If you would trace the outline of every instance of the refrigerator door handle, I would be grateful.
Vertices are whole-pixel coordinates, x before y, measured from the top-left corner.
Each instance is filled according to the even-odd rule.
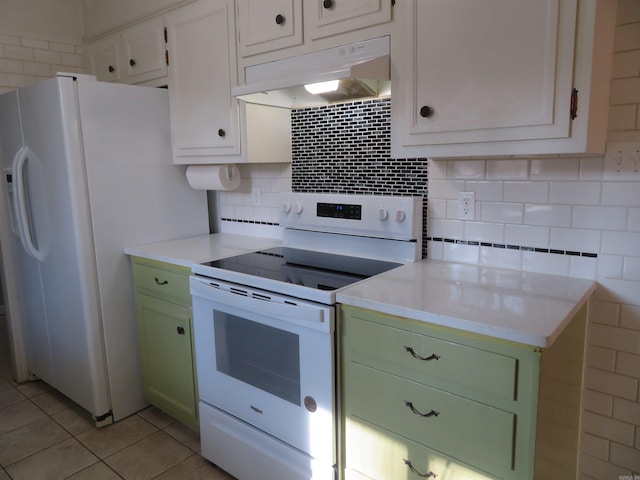
[[[43,254],[33,242],[33,237],[29,215],[26,196],[28,193],[25,185],[24,166],[28,159],[31,152],[27,146],[23,146],[16,154],[13,159],[14,193],[17,225],[21,242],[27,253],[35,259],[39,261],[43,261]]]

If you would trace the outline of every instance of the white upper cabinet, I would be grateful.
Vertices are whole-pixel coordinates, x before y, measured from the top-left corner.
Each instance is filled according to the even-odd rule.
[[[98,80],[134,84],[145,83],[165,78],[167,74],[167,67],[165,57],[165,46],[164,23],[163,18],[159,17],[141,23],[115,34],[110,35],[87,45],[87,52],[90,72],[96,76]]]
[[[135,84],[167,76],[167,65],[165,57],[166,48],[163,18],[156,18],[127,29],[122,33],[123,45],[123,57],[125,70],[128,83]]]
[[[305,16],[305,33],[306,37],[313,40],[343,33],[391,21],[392,15],[392,0],[304,0]]]
[[[121,41],[120,34],[116,34],[101,39],[92,43],[87,46],[87,55],[89,70],[90,73],[96,76],[99,81],[116,82],[120,82],[122,77],[120,57],[121,51]]]
[[[240,154],[239,129],[239,102],[231,97],[231,87],[237,84],[235,36],[234,0],[199,0],[167,14],[165,21],[167,29],[169,65],[168,71],[171,125],[173,138],[174,162],[183,164],[200,163],[216,163],[216,156]]]
[[[392,154],[397,157],[418,156],[432,157],[597,152],[604,151],[615,10],[615,0],[489,0],[481,2],[474,0],[415,0],[398,3],[395,8],[398,19],[392,38]]]
[[[302,32],[302,0],[272,0],[268,1],[260,0],[237,0],[238,17],[237,21],[239,54],[244,57],[302,44],[303,39]]]

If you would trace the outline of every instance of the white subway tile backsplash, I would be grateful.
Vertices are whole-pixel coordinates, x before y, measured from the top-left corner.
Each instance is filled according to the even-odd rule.
[[[600,202],[601,182],[564,182],[552,181],[550,184],[550,190],[549,199],[550,203],[576,205],[598,205]]]
[[[464,222],[456,220],[440,219],[432,219],[428,224],[429,237],[436,237],[454,239],[462,239],[463,234]]]
[[[29,75],[33,75],[45,77],[49,77],[52,74],[50,65],[40,63],[30,62],[23,62],[24,73]]]
[[[438,260],[442,260],[444,253],[444,242],[439,242],[427,241],[427,257],[431,259]]]
[[[600,277],[598,279],[599,284],[598,293],[598,298],[604,301],[615,302],[637,306],[640,306],[640,299],[638,295],[638,282],[630,281],[618,278]]]
[[[607,439],[627,445],[633,445],[633,440],[634,430],[633,425],[623,422],[615,420],[588,411],[583,413],[583,427],[585,432],[593,434],[603,438]],[[587,383],[591,383],[592,372],[597,371],[593,369],[587,369]],[[599,478],[606,478],[604,477],[596,477]]]
[[[465,191],[465,181],[429,180],[429,199],[434,198],[457,200],[459,192]]]
[[[613,67],[612,78],[621,78],[638,76],[640,73],[640,50],[624,52],[614,54],[613,59]]]
[[[448,213],[447,213],[449,209],[448,204],[449,202],[456,203],[451,208],[452,213],[454,208],[457,210],[457,202],[453,201],[449,201],[442,199],[431,199],[427,202],[428,214],[428,219],[437,219],[454,218],[452,217],[448,217]]]
[[[619,480],[622,475],[632,475],[631,470],[623,470],[622,467],[612,464],[607,461],[596,458],[583,453],[579,456],[580,473],[579,480],[597,480],[610,479]]]
[[[614,398],[613,411],[613,417],[619,420],[626,421],[632,424],[637,424],[640,417],[640,403],[619,398]]]
[[[589,157],[587,158],[581,158],[580,163],[579,179],[585,181],[600,181],[603,179],[604,167],[604,157]]]
[[[505,248],[497,248],[480,246],[480,264],[493,267],[512,269],[518,270],[522,269],[523,257],[523,253],[529,253],[518,250],[513,250]]]
[[[528,247],[539,247],[541,248],[549,246],[549,236],[550,232],[548,227],[524,225],[517,225],[507,224],[505,227],[505,231],[504,240],[506,244],[516,245]]]
[[[573,277],[596,280],[597,276],[597,259],[583,256],[570,256],[569,275]]]
[[[640,23],[634,23],[621,24],[616,28],[614,46],[614,52],[626,51],[631,50],[636,50],[640,49]]]
[[[616,106],[611,106],[609,110],[609,114],[608,131],[634,130],[636,121],[636,105],[620,105]]]
[[[67,53],[84,53],[81,51],[79,51],[77,46],[70,44],[53,42],[49,42],[49,50]]]
[[[626,328],[632,329],[640,331],[640,307],[636,307],[628,305],[624,305],[621,307],[620,322],[620,326]],[[638,375],[640,375],[640,371],[638,371]]]
[[[598,254],[598,269],[597,273],[598,277],[602,277],[621,278],[623,271],[624,257],[619,255],[614,255]]]
[[[503,159],[498,160],[487,160],[486,165],[486,178],[492,180],[523,180],[527,179],[528,173],[528,160],[516,159],[509,160]]]
[[[615,369],[617,373],[628,376],[637,378],[640,373],[640,355],[636,355],[623,352],[617,352],[616,359],[616,367]]]
[[[480,246],[467,245],[445,242],[441,242],[443,245],[443,254],[442,259],[446,261],[477,264],[480,256]]]
[[[585,410],[611,417],[613,409],[613,398],[610,394],[603,393],[588,389],[584,389],[583,401]],[[611,352],[615,355],[614,351]]]
[[[480,220],[486,222],[515,223],[523,223],[523,205],[519,203],[509,203],[495,202],[491,203],[485,202],[480,203]]]
[[[620,305],[616,303],[605,302],[596,300],[593,300],[590,305],[592,323],[598,323],[613,326],[617,326],[619,323]]]
[[[640,207],[640,189],[637,182],[604,182],[602,190],[602,205],[636,207]]]
[[[636,355],[640,355],[640,331],[619,327],[596,324],[592,324],[590,332],[590,344],[607,348],[611,348]],[[636,398],[628,396],[624,398]]]
[[[570,226],[571,222],[572,209],[571,206],[563,205],[539,204],[526,204],[524,207],[524,223],[531,225],[556,226]]]
[[[623,274],[623,278],[627,280],[631,280],[640,282],[640,257],[626,257],[624,261]]]
[[[634,472],[640,472],[640,456],[637,449],[630,447],[612,443],[610,449],[610,457],[612,464],[619,465],[627,469],[630,469]]]
[[[634,77],[632,78],[614,79],[611,83],[611,90],[610,101],[611,105],[634,104],[640,103],[640,77]]]
[[[447,178],[447,166],[450,162],[443,160],[438,160],[428,159],[429,179],[429,183],[432,180],[439,180]]]
[[[615,371],[616,361],[616,351],[613,349],[606,348],[590,345],[587,350],[585,362],[588,366],[609,371]],[[609,414],[612,412],[599,412],[611,415]]]
[[[598,252],[600,249],[600,231],[583,229],[568,228],[552,227],[550,231],[550,248],[555,249],[583,252]]]
[[[493,243],[497,243],[501,244],[505,242],[504,235],[505,226],[501,224],[482,222],[471,222],[467,221],[465,224],[465,232],[464,236],[465,240]]]
[[[577,180],[579,175],[580,163],[574,158],[544,158],[542,159],[535,159],[531,160],[529,179],[532,180]]]
[[[52,64],[62,64],[61,56],[60,52],[51,51],[49,50],[35,49],[34,51],[33,60],[37,62]]]
[[[449,162],[449,166],[447,168],[447,178],[454,179],[476,179],[485,177],[485,160],[458,160]]]
[[[24,70],[22,61],[3,58],[0,58],[0,71],[6,74],[19,73],[23,73]]]
[[[476,193],[476,201],[503,201],[503,183],[496,181],[486,181],[465,181],[465,191]]]
[[[507,202],[540,203],[548,202],[549,186],[548,182],[508,182],[504,182],[504,194],[503,199]]]
[[[569,275],[570,257],[566,255],[560,255],[536,252],[532,251],[524,251],[522,254],[522,269],[526,271],[541,273],[560,275]]]
[[[604,460],[608,459],[609,446],[610,442],[608,440],[585,433],[581,435],[581,450],[586,454]]]
[[[587,206],[574,206],[573,211],[572,227],[581,228],[588,228],[602,230],[625,230],[627,223],[627,209],[622,207],[609,207]]]
[[[605,253],[623,255],[640,257],[640,233],[634,232],[626,232],[604,231],[602,233],[602,252]]]

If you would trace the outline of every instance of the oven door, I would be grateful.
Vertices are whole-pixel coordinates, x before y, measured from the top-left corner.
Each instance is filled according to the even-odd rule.
[[[219,281],[191,276],[191,291],[193,298],[194,326],[199,392],[201,400],[263,431],[319,460],[335,463],[334,368],[334,308]]]

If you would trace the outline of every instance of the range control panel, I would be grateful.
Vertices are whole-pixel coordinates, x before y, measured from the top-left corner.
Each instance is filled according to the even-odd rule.
[[[281,200],[280,225],[286,228],[314,231],[407,240],[419,238],[422,234],[422,197],[324,194],[298,193],[282,193]]]

